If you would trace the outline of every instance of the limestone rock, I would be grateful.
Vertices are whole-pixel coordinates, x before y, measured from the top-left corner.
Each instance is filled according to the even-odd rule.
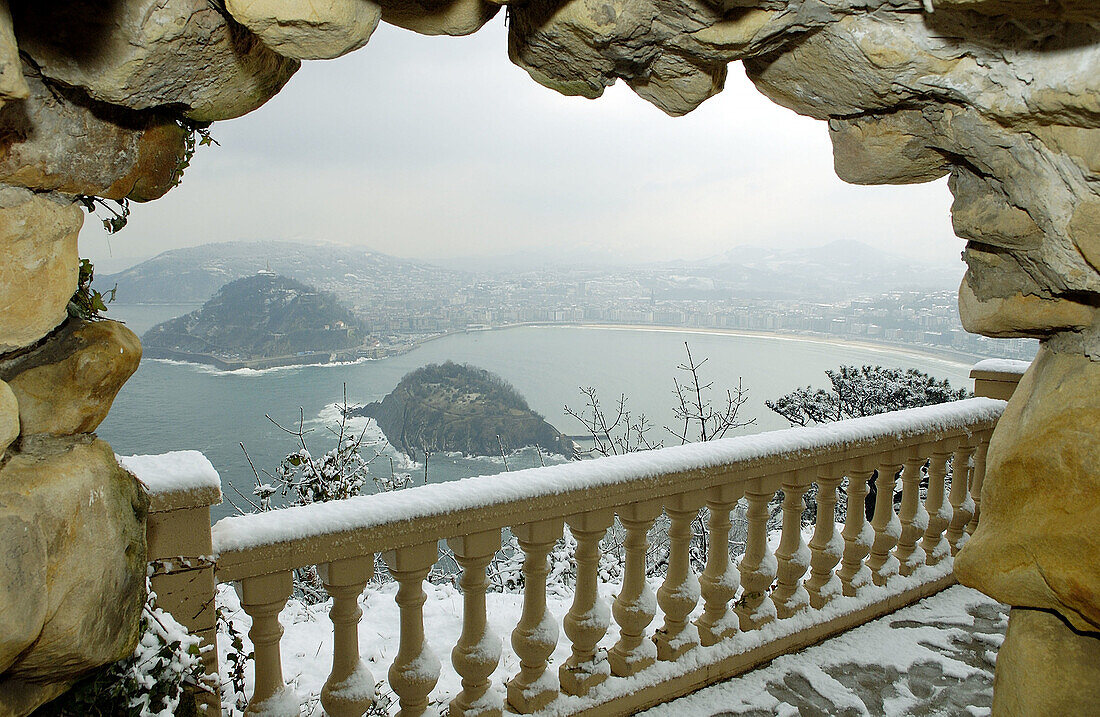
[[[0,470],[0,565],[0,625],[14,624],[13,632],[0,632],[0,667],[7,668],[0,676],[0,714],[23,715],[62,692],[86,671],[125,657],[135,649],[145,592],[146,552],[144,526],[148,500],[133,477],[119,467],[108,444],[88,436],[23,440],[20,452],[10,457]],[[7,537],[21,529],[26,535],[17,541]],[[23,644],[13,661],[9,654]]]
[[[47,554],[45,537],[39,526],[8,507],[0,507],[0,575],[4,576],[0,589],[0,648],[0,675],[10,667],[18,657],[38,636],[45,622],[47,603],[45,599]]]
[[[276,94],[300,65],[298,61],[275,54],[247,29],[228,19],[209,0],[119,0],[106,11],[99,3],[43,3],[36,0],[18,0],[11,5],[19,48],[30,55],[44,76],[65,85],[83,88],[93,99],[139,110],[167,106],[182,107],[184,115],[199,122],[234,118],[255,109]]]
[[[69,201],[38,194],[22,189],[0,186],[0,354],[35,343],[65,319],[67,305],[77,286],[79,260],[77,250],[77,236],[83,222],[83,211]]]
[[[120,323],[112,321],[84,321],[70,319],[60,330],[32,350],[0,362],[0,378],[8,383],[18,400],[19,420],[23,437],[38,434],[66,435],[92,432],[104,420],[117,393],[137,368],[141,357],[141,345],[136,335]]]
[[[831,119],[829,124],[834,156],[834,166],[837,176],[848,183],[868,185],[921,183],[931,181],[946,175],[949,171],[948,161],[944,154],[931,147],[929,137],[935,132],[921,112],[914,110],[902,110],[885,115],[852,119]]]
[[[381,17],[385,22],[426,35],[442,35],[461,36],[471,34],[486,24],[500,9],[500,4],[486,0],[380,0],[382,8]]]
[[[1032,715],[1083,715],[1082,705],[1094,706],[1100,704],[1100,635],[1075,632],[1055,614],[1039,610],[1012,608],[1005,639],[997,652],[994,688],[993,714],[1008,717],[1026,717]]]
[[[683,115],[722,89],[728,60],[704,55],[694,56],[676,47],[679,43],[691,43],[690,34],[707,28],[722,20],[721,13],[708,3],[697,0],[645,0],[641,2],[589,0],[572,0],[561,3],[529,3],[513,6],[509,31],[509,54],[513,62],[527,70],[534,80],[562,93],[593,98],[600,96],[605,88],[621,77],[640,95],[670,115]]]
[[[28,96],[29,90],[23,76],[17,45],[12,27],[12,20],[7,0],[0,0],[0,107],[8,100],[17,99],[22,99]]]
[[[6,382],[0,381],[0,458],[2,458],[8,447],[19,436],[19,417],[17,400],[13,392]]]
[[[1045,337],[1059,331],[1074,331],[1088,328],[1094,321],[1098,311],[1094,307],[1066,298],[1045,297],[1033,294],[1016,293],[1005,296],[994,296],[979,298],[972,288],[968,280],[964,279],[959,290],[959,307],[962,326],[969,332],[997,338],[1024,338]]]
[[[973,536],[956,558],[954,569],[959,581],[1010,605],[1056,611],[1077,630],[1100,631],[1100,541],[1100,503],[1095,499],[1100,489],[1100,445],[1095,428],[1100,425],[1100,364],[1083,355],[1055,353],[1044,346],[1014,393],[990,443],[981,506],[981,519]]]
[[[130,198],[143,202],[160,197],[174,185],[178,167],[184,155],[186,130],[172,119],[147,112],[139,113],[90,101],[75,91],[48,87],[32,74],[29,78],[30,96],[22,102],[9,103],[0,109],[0,181],[41,191],[54,190],[71,194],[83,194],[113,199]]]
[[[226,8],[233,18],[257,34],[268,47],[283,56],[301,60],[312,59],[332,59],[364,46],[376,27],[381,15],[381,7],[370,0],[314,0],[310,3],[296,0],[226,0]]]
[[[931,0],[934,10],[971,10],[981,13],[1026,19],[1035,18],[1049,18],[1082,22],[1087,22],[1100,19],[1100,8],[1093,0]]]

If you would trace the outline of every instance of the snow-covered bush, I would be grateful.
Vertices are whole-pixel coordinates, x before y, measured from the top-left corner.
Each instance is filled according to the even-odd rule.
[[[149,589],[141,620],[141,635],[134,653],[129,657],[105,667],[78,681],[68,693],[40,709],[36,714],[42,717],[171,717],[195,711],[193,696],[196,691],[212,692],[212,688],[204,671],[199,638],[192,635],[169,614],[157,607],[155,594]]]

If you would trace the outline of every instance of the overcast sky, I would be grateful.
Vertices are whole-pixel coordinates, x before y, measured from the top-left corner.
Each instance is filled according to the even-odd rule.
[[[743,244],[813,246],[846,237],[916,257],[957,257],[963,243],[951,234],[947,182],[907,187],[854,187],[835,178],[826,126],[774,105],[749,84],[739,63],[731,65],[726,90],[686,117],[671,119],[618,84],[597,101],[562,96],[535,83],[508,59],[502,12],[485,29],[468,38],[423,37],[382,23],[365,48],[335,61],[306,63],[279,95],[248,116],[211,127],[221,147],[201,147],[181,185],[153,204],[135,204],[129,226],[109,239],[94,221],[85,222],[80,251],[108,271],[172,248],[212,242],[263,238],[362,245],[397,256],[420,258],[590,249],[630,260],[699,259]]]

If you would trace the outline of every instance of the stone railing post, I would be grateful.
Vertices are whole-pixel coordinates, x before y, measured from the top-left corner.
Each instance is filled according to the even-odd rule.
[[[842,585],[844,596],[854,596],[857,590],[871,580],[870,574],[863,562],[869,551],[875,535],[866,520],[865,499],[868,493],[868,482],[875,471],[861,465],[850,472],[847,490],[846,517],[842,533],[844,546],[840,567],[837,573]]]
[[[510,706],[522,714],[538,711],[558,697],[559,687],[553,673],[548,671],[548,660],[557,645],[559,626],[546,605],[546,581],[548,573],[548,556],[555,543],[563,534],[564,520],[559,518],[514,527],[512,531],[525,555],[523,566],[524,596],[521,618],[511,635],[511,644],[520,660],[520,672],[507,683],[507,699]],[[550,679],[543,679],[545,675],[550,675]]]
[[[921,542],[927,565],[934,566],[950,554],[950,549],[943,535],[952,518],[952,509],[945,495],[946,466],[950,456],[950,447],[941,445],[936,447],[930,458],[928,476],[928,486],[925,503],[925,510],[928,516],[928,521]]]
[[[652,642],[645,640],[645,632],[656,614],[656,597],[646,581],[646,557],[648,546],[648,533],[661,509],[659,501],[648,501],[629,505],[620,510],[619,516],[625,531],[625,562],[622,586],[612,606],[612,613],[620,629],[620,638],[607,655],[613,674],[617,676],[630,676],[654,664],[657,650]]]
[[[657,593],[658,604],[664,613],[664,622],[654,635],[658,659],[664,661],[675,660],[698,645],[697,630],[689,622],[690,614],[700,599],[700,584],[690,565],[690,547],[692,536],[692,523],[705,501],[704,491],[694,491],[672,497],[666,501],[666,512],[670,519],[669,534],[669,555],[667,575]]]
[[[596,662],[596,648],[610,625],[610,609],[598,596],[599,544],[614,520],[614,512],[608,509],[585,513],[569,518],[567,522],[577,542],[575,558],[576,580],[573,604],[563,620],[564,629],[572,644],[572,654],[559,668],[559,681],[562,691],[570,695],[584,695],[610,675],[610,669],[606,661]]]
[[[292,573],[288,571],[247,578],[238,583],[242,609],[252,618],[252,625],[248,633],[254,647],[255,687],[245,715],[263,715],[267,717],[296,717],[300,711],[300,699],[285,683],[282,674],[281,639],[284,631],[278,617],[292,593],[293,586]]]
[[[1030,363],[1022,361],[1014,361],[994,360],[980,362],[974,366],[970,373],[970,378],[974,379],[974,393],[976,397],[985,397],[1009,401]]]
[[[704,600],[704,612],[696,621],[702,646],[711,646],[735,634],[739,628],[738,622],[730,607],[730,601],[734,599],[740,586],[740,577],[729,553],[729,535],[732,527],[730,514],[743,492],[739,484],[725,484],[709,490],[706,503],[709,511],[707,559],[703,574],[700,579],[701,593]]]
[[[423,617],[423,606],[426,601],[423,583],[438,557],[438,545],[434,541],[389,551],[383,554],[383,559],[399,586],[395,599],[399,607],[400,619],[400,634],[398,652],[388,672],[389,684],[399,698],[399,717],[434,717],[437,713],[429,704],[428,696],[437,683],[441,666],[438,659],[425,639]]]
[[[897,473],[902,463],[892,455],[887,454],[880,458],[876,483],[875,511],[871,524],[874,531],[874,536],[866,563],[875,585],[884,586],[891,575],[897,575],[899,568],[898,561],[892,553],[901,533],[901,527],[898,517],[895,513],[893,503],[897,482]]]
[[[898,567],[901,575],[910,576],[916,568],[925,564],[926,557],[923,548],[917,543],[928,526],[928,514],[920,502],[919,492],[922,470],[926,462],[922,452],[920,456],[912,455],[905,460],[902,476],[902,499],[899,518],[901,529],[895,554],[899,563]]]
[[[489,679],[499,662],[502,649],[502,640],[488,626],[486,613],[487,567],[500,547],[501,535],[498,529],[450,539],[448,542],[462,571],[460,585],[463,595],[463,618],[461,635],[451,654],[453,667],[461,677],[462,690],[450,703],[448,714],[452,717],[496,717],[502,713],[502,701],[498,695],[487,695],[491,684]]]
[[[954,451],[952,459],[952,480],[948,498],[953,512],[946,533],[952,556],[958,553],[966,540],[965,528],[974,514],[974,507],[970,495],[971,458],[975,455],[975,445],[962,445]]]
[[[776,577],[777,563],[767,546],[767,523],[769,515],[769,503],[775,493],[774,489],[765,489],[759,485],[760,481],[756,481],[746,489],[748,531],[745,552],[739,565],[740,580],[743,592],[734,609],[738,616],[741,630],[745,631],[757,629],[775,619],[776,611],[768,591]]]
[[[990,434],[986,433],[976,437],[978,441],[973,463],[973,469],[971,479],[970,494],[973,505],[973,514],[966,527],[966,533],[971,536],[976,529],[980,519],[981,493],[984,481],[989,444]]]
[[[817,511],[814,533],[809,544],[811,552],[810,575],[805,584],[810,600],[811,608],[820,609],[841,594],[841,584],[834,571],[843,554],[844,542],[836,526],[837,489],[844,476],[824,473],[818,478]]]
[[[209,472],[200,472],[193,481],[163,482],[162,476],[141,469],[141,461],[135,466],[130,466],[127,458],[121,463],[138,476],[146,486],[151,501],[146,527],[149,563],[152,568],[151,586],[156,595],[157,605],[211,648],[202,652],[207,674],[216,677],[218,673],[218,655],[216,646],[215,583],[210,514],[210,507],[221,503],[222,498],[217,475],[206,461]],[[213,679],[214,694],[200,693],[196,698],[210,710],[220,711],[219,680]]]
[[[330,674],[321,691],[321,702],[326,714],[332,717],[361,717],[373,704],[375,693],[375,681],[367,666],[360,658],[358,635],[358,627],[362,612],[358,601],[373,573],[373,555],[340,560],[317,566],[324,588],[334,601],[329,615],[333,626],[334,652]]]
[[[803,497],[810,485],[798,472],[787,474],[782,483],[784,497],[782,503],[782,530],[780,543],[776,551],[777,569],[777,582],[772,598],[779,618],[789,618],[809,605],[809,594],[802,584],[802,578],[810,565],[811,555],[801,535],[801,518],[804,506]]]

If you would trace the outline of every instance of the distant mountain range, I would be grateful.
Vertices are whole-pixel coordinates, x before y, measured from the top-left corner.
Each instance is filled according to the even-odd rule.
[[[639,289],[657,298],[740,297],[766,299],[795,298],[829,300],[896,290],[955,290],[965,268],[961,262],[921,262],[887,252],[856,241],[840,240],[811,248],[741,246],[707,259],[632,265],[615,264],[613,258],[555,253],[551,250],[492,258],[441,260],[435,263],[397,258],[361,247],[269,241],[215,243],[168,251],[118,273],[98,277],[95,284],[106,289],[118,285],[118,300],[123,303],[197,303],[209,299],[223,284],[265,269],[333,293],[360,314],[375,314],[389,303],[448,304],[456,294],[473,290],[481,279],[502,280],[519,276],[588,279],[610,277],[635,282]]]
[[[271,241],[239,241],[209,244],[167,251],[120,272],[95,278],[97,286],[109,288],[117,284],[119,288],[117,300],[122,303],[199,303],[207,300],[221,287],[231,281],[266,270],[336,294],[346,301],[354,302],[361,294],[391,289],[399,277],[402,286],[411,287],[436,281],[443,275],[457,274],[425,263],[401,259],[360,247]]]

